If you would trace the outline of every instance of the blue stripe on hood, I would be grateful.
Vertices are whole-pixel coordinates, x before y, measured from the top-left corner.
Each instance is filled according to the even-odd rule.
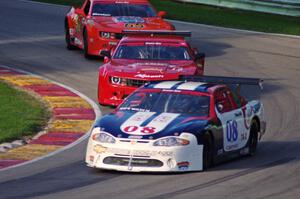
[[[201,132],[208,124],[208,120],[193,119],[194,115],[182,114],[177,117],[162,130],[154,134],[147,135],[143,135],[141,139],[157,139],[162,137],[174,135],[176,133],[180,134],[183,132],[188,132],[194,134]],[[117,111],[117,112],[106,115],[96,122],[95,127],[101,127],[105,131],[111,134],[116,137],[128,138],[133,135],[125,133],[120,129],[121,125],[133,115],[138,112],[132,111]],[[142,126],[149,123],[149,122],[162,113],[156,113],[145,121]]]

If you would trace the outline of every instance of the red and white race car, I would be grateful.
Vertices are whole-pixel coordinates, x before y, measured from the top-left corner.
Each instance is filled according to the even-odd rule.
[[[101,105],[109,105],[116,106],[120,104],[123,100],[126,97],[135,90],[147,82],[151,81],[172,80],[178,79],[180,75],[203,75],[204,69],[204,61],[205,57],[204,53],[198,53],[196,49],[191,47],[184,38],[186,36],[191,36],[191,32],[185,31],[124,31],[127,35],[120,41],[117,47],[110,52],[108,51],[102,51],[102,56],[104,56],[104,65],[99,68],[98,95],[98,100]]]
[[[146,0],[85,0],[81,8],[76,8],[72,7],[65,19],[65,32],[67,47],[69,49],[74,49],[74,46],[84,50],[85,56],[94,55],[99,56],[102,49],[103,50],[108,50],[118,42],[123,36],[122,32],[124,29],[139,30],[175,30],[174,26],[162,19],[167,14],[163,10],[157,13],[150,3]]]

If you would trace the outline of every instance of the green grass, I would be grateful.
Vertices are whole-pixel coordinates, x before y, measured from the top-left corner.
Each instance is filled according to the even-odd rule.
[[[0,143],[22,138],[24,136],[29,136],[34,134],[40,131],[45,126],[48,121],[50,114],[46,107],[39,101],[35,98],[22,91],[17,90],[2,82],[0,82]]]
[[[173,0],[150,0],[157,10],[162,10],[167,11],[167,18],[211,25],[234,28],[266,32],[275,33],[289,34],[296,35],[300,35],[300,18],[261,13],[231,9],[218,8],[216,7],[199,5],[195,4],[187,4],[171,1]],[[45,2],[69,5],[81,5],[84,0],[35,0]]]

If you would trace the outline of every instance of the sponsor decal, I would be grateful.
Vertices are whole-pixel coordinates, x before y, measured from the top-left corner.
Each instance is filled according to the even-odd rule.
[[[147,65],[152,66],[163,66],[176,67],[176,65],[172,65],[168,63],[164,63],[154,62],[145,62],[141,63],[135,63],[131,65],[134,66],[141,66],[139,65],[144,66],[146,65],[149,66]]]
[[[188,170],[188,169],[190,165],[191,164],[187,161],[183,161],[185,162],[178,162],[177,165],[179,170]]]
[[[157,68],[151,67],[153,68],[144,68],[140,70],[145,71],[152,71],[163,72],[163,69],[161,68]]]
[[[131,29],[141,29],[145,26],[143,24],[137,23],[127,23],[123,26],[126,28]]]
[[[89,160],[92,162],[94,162],[94,156],[89,156]]]
[[[224,151],[223,149],[220,149],[217,151],[217,155],[221,155],[225,152]]]
[[[172,157],[173,156],[173,152],[171,151],[159,151],[158,154],[162,156],[171,156]]]
[[[72,37],[75,33],[75,29],[74,28],[70,28],[69,31],[69,33]]]
[[[117,44],[117,42],[109,42],[109,45],[112,46],[116,46]]]
[[[142,74],[138,74],[133,77],[146,78],[164,78],[164,75],[152,75]]]
[[[140,136],[132,135],[127,137],[130,139],[142,139],[143,137],[144,136]]]
[[[75,14],[71,16],[71,18],[73,21],[75,25],[76,32],[80,32],[82,25],[79,20],[79,15]]]
[[[129,2],[127,1],[115,1],[116,4],[129,4]]]
[[[145,42],[145,45],[162,45],[162,43],[160,42]]]
[[[158,155],[165,156],[173,156],[173,152],[169,151],[160,151],[142,150],[133,150],[133,151],[128,149],[112,148],[107,148],[106,152],[109,153],[117,155],[132,156],[147,156],[149,157]]]
[[[94,147],[94,151],[97,153],[103,153],[107,151],[107,148],[102,146],[103,145],[95,145]]]
[[[150,121],[149,120],[148,124],[144,124],[147,120],[155,114],[155,112],[137,112],[128,119],[121,125],[120,129],[125,133],[133,135],[148,135],[157,133],[161,131],[166,128],[169,124],[177,118],[180,114],[168,113],[162,113],[157,116]]]
[[[245,133],[242,133],[241,136],[241,141],[247,140],[248,136],[246,135],[248,135],[246,131]]]
[[[77,38],[74,39],[75,44],[80,45],[82,45],[82,42]]]
[[[250,125],[252,113],[253,113],[253,109],[252,107],[248,107],[247,109],[247,107],[243,107],[242,110],[243,115],[244,119],[244,123],[245,127],[247,130],[250,129]]]
[[[258,103],[254,105],[253,108],[253,112],[256,113],[261,109],[261,105],[262,104]]]

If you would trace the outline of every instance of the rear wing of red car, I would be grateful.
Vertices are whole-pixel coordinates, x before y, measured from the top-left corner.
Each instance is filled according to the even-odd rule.
[[[208,83],[216,84],[237,85],[238,87],[242,85],[258,85],[262,91],[263,87],[263,80],[259,78],[253,78],[239,77],[235,77],[217,76],[194,76],[192,75],[190,76],[183,75],[179,77],[180,80],[185,81],[192,81]]]
[[[158,35],[169,35],[176,36],[187,37],[191,37],[192,34],[191,31],[181,31],[173,30],[175,31],[169,30],[123,30],[122,33],[126,35],[151,35],[149,36]]]

